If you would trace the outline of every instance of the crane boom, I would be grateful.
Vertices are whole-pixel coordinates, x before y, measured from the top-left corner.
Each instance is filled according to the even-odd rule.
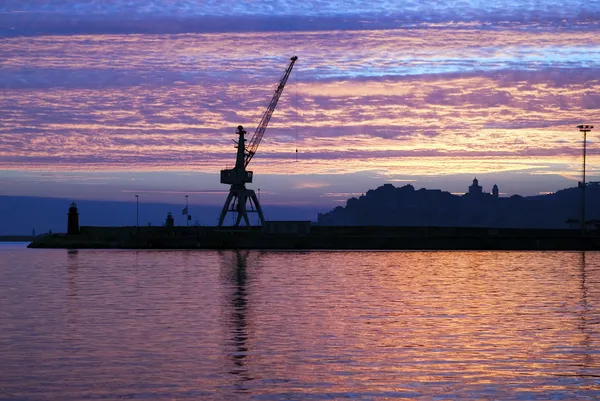
[[[271,118],[291,72],[295,62],[298,58],[297,56],[293,56],[289,65],[281,78],[269,105],[256,129],[254,134],[249,142],[248,148],[246,150],[244,162],[244,167],[247,167],[252,158],[256,152]]]

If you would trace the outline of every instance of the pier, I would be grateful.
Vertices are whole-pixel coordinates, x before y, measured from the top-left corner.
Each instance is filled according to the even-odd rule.
[[[374,226],[311,226],[309,232],[270,232],[257,227],[240,229],[217,227],[82,227],[77,235],[52,234],[36,238],[28,247],[34,248],[101,249],[269,249],[296,250],[492,250],[600,250],[600,230],[591,230],[583,237],[577,229],[509,229],[470,227],[396,227]]]

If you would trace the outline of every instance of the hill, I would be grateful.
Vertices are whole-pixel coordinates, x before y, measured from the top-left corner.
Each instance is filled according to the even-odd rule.
[[[417,190],[410,184],[402,187],[395,187],[391,184],[386,184],[368,192],[360,197],[348,199],[344,207],[339,206],[327,213],[318,215],[318,224],[337,226],[349,225],[364,226],[441,226],[520,228],[560,228],[577,227],[580,214],[581,188],[567,188],[551,194],[526,197],[515,195],[508,197],[500,197],[478,191],[476,179],[474,183],[475,190],[463,195],[455,195],[445,191],[421,189]],[[586,220],[592,224],[600,220],[600,184],[591,182],[586,191]]]

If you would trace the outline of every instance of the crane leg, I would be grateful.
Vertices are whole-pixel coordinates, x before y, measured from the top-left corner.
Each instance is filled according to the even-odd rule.
[[[246,227],[250,228],[250,224],[249,219],[247,213],[246,204],[248,199],[246,194],[244,193],[243,193],[239,195],[238,202],[238,213],[237,220],[235,226],[239,226],[240,222],[243,217]]]
[[[243,213],[243,217],[246,225],[249,230],[251,227],[251,226],[247,212],[246,206],[246,202],[248,198],[244,195]]]
[[[238,227],[241,221],[242,217],[242,213],[240,212],[239,212],[238,213],[235,224],[234,223],[234,227]]]
[[[224,219],[229,208],[230,203],[233,198],[233,192],[230,191],[230,192],[226,200],[221,212],[219,219],[218,226],[220,227],[223,225]]]
[[[252,193],[251,198],[253,200],[256,210],[258,214],[261,225],[264,229],[265,223],[264,216],[262,210],[262,209],[255,193]]]
[[[234,227],[238,227],[240,224],[241,220],[243,216],[243,212],[245,211],[245,202],[243,202],[244,198],[243,194],[238,193],[237,196],[237,204],[236,209],[237,213],[236,222],[235,221]]]

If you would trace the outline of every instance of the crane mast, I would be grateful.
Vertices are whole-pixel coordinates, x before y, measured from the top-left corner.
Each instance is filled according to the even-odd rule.
[[[279,81],[273,96],[254,133],[247,146],[245,136],[246,132],[240,124],[237,129],[238,140],[236,143],[237,150],[235,167],[232,169],[221,170],[221,183],[231,185],[230,191],[226,201],[220,214],[218,226],[222,227],[225,216],[229,212],[237,213],[237,218],[234,226],[238,226],[243,218],[247,228],[251,227],[247,212],[257,212],[262,226],[264,223],[264,216],[258,199],[254,191],[246,188],[244,184],[252,182],[253,175],[253,171],[247,171],[246,168],[255,154],[285,86],[294,65],[298,58],[295,56],[290,59],[290,63]],[[245,205],[248,204],[249,208]]]

